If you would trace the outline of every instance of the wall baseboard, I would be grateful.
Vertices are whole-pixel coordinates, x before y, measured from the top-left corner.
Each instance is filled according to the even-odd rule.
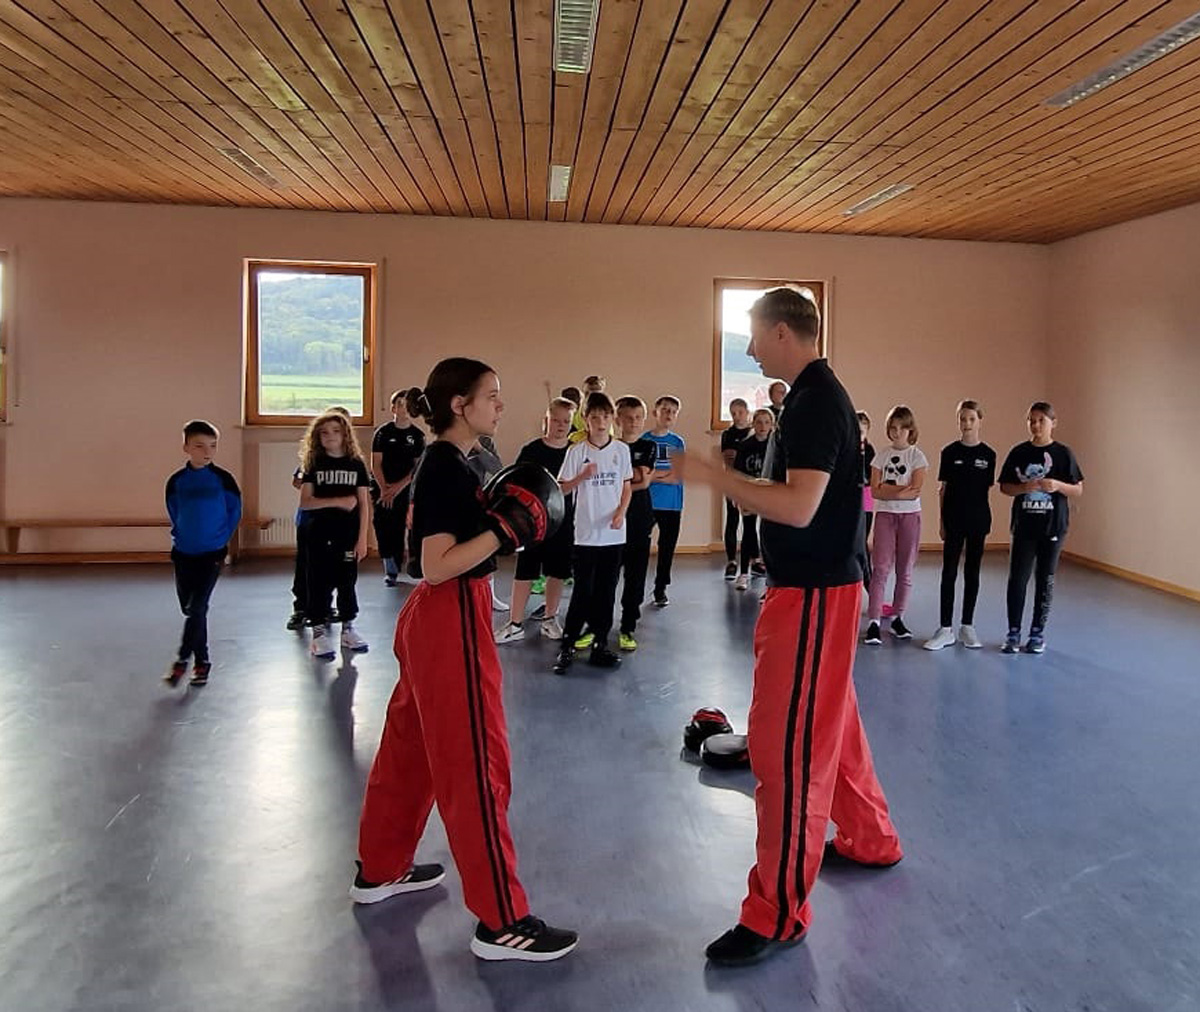
[[[1078,564],[1139,585],[1193,601],[1200,602],[1200,590],[1189,588],[1152,577],[1069,551],[1064,549],[1062,557]]]
[[[78,553],[64,552],[0,554],[0,565],[64,565],[89,564],[154,563],[170,562],[169,552],[137,551],[127,552],[92,552]]]

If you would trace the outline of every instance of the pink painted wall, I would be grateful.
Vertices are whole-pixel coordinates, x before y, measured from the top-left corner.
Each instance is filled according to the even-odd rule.
[[[1200,212],[1199,204],[1101,230],[1057,244],[1051,249],[1052,308],[1049,319],[1049,388],[1060,418],[1058,436],[1078,453],[1086,478],[1085,494],[1076,512],[1068,550],[1195,591],[1200,591],[1200,551],[1195,513],[1200,497],[1200,477],[1193,463],[1200,422]]]
[[[1024,406],[1044,392],[1050,253],[1045,247],[954,242],[66,202],[1,200],[0,247],[12,250],[15,290],[9,424],[3,427],[3,508],[7,515],[127,515],[159,512],[163,479],[179,462],[177,429],[194,414],[209,417],[224,430],[221,457],[266,511],[284,515],[294,501],[287,481],[296,433],[242,429],[242,258],[247,257],[379,261],[382,266],[379,391],[420,382],[436,359],[450,353],[482,356],[500,371],[507,407],[499,442],[506,455],[535,433],[544,404],[544,380],[556,390],[592,372],[605,373],[615,393],[677,393],[684,401],[680,430],[692,446],[709,445],[713,278],[718,277],[825,279],[831,284],[831,358],[858,404],[879,421],[898,400],[914,407],[929,457],[956,434],[954,404],[962,397],[978,397],[988,408],[986,436],[1001,452],[1021,436]],[[26,550],[162,547],[162,532],[51,532],[23,539]],[[705,492],[689,491],[682,544],[699,546],[717,539],[716,505]],[[936,539],[936,497],[926,497],[926,540]]]

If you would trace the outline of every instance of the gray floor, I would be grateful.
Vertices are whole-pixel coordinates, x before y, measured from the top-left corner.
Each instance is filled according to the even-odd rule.
[[[551,645],[535,640],[503,648],[516,789],[511,815],[525,882],[537,913],[582,932],[575,955],[549,966],[478,964],[466,949],[472,926],[452,871],[444,888],[360,910],[346,900],[361,792],[396,673],[387,643],[402,594],[364,575],[362,628],[374,649],[351,663],[320,666],[282,625],[288,605],[286,566],[246,563],[218,584],[212,619],[216,667],[207,689],[170,692],[158,682],[180,626],[166,567],[0,569],[0,1009],[9,1010],[615,1010],[1093,1010],[1200,1009],[1199,777],[1200,609],[1069,565],[1062,571],[1048,654],[1038,658],[998,654],[1004,560],[988,558],[979,626],[989,649],[933,654],[895,641],[861,653],[856,675],[865,721],[908,857],[889,873],[824,873],[813,897],[816,919],[806,945],[754,970],[706,970],[701,949],[736,915],[753,846],[750,775],[716,774],[680,761],[680,728],[696,705],[719,704],[744,724],[756,599],[721,582],[715,560],[681,559],[671,608],[645,617],[641,649],[619,672],[551,676]],[[926,635],[935,615],[934,559],[921,561],[911,625]],[[435,819],[421,856],[449,862],[445,839]]]

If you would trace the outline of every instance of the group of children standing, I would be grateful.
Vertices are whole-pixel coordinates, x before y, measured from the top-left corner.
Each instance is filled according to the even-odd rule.
[[[1031,439],[1011,448],[999,473],[1000,492],[1013,498],[1007,605],[1007,633],[1001,650],[1006,653],[1043,653],[1057,564],[1069,523],[1069,499],[1081,495],[1083,476],[1070,448],[1052,439],[1057,417],[1051,404],[1039,400],[1028,409],[1027,422]],[[873,542],[866,569],[870,576],[865,644],[880,645],[882,621],[890,617],[890,634],[901,640],[913,635],[904,621],[920,541],[922,492],[929,463],[917,445],[918,429],[911,409],[899,404],[886,418],[887,445],[877,453],[867,439],[871,421],[865,413],[859,413],[865,471],[864,500],[869,532],[874,518]],[[983,407],[972,399],[958,404],[959,439],[943,448],[939,462],[939,532],[943,545],[939,628],[923,646],[938,651],[959,641],[972,650],[983,646],[973,625],[983,553],[992,522],[988,491],[996,482],[996,452],[982,440]],[[1029,632],[1023,648],[1021,642],[1026,591],[1031,574],[1035,576],[1035,602]],[[963,554],[964,592],[959,630],[952,628],[958,570]],[[884,604],[886,582],[895,573],[891,608]]]

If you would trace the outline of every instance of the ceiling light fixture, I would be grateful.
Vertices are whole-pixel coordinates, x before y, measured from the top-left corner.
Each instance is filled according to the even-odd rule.
[[[1143,68],[1187,43],[1200,37],[1200,13],[1197,13],[1114,62],[1049,98],[1043,104],[1053,108],[1067,108]]]
[[[563,202],[567,200],[572,167],[568,165],[552,165],[550,169],[548,200],[552,202]]]
[[[913,184],[895,184],[878,192],[842,211],[843,216],[853,216],[861,214],[878,206],[913,189]]]
[[[600,0],[555,0],[554,37],[554,68],[556,72],[587,74],[591,68]]]

